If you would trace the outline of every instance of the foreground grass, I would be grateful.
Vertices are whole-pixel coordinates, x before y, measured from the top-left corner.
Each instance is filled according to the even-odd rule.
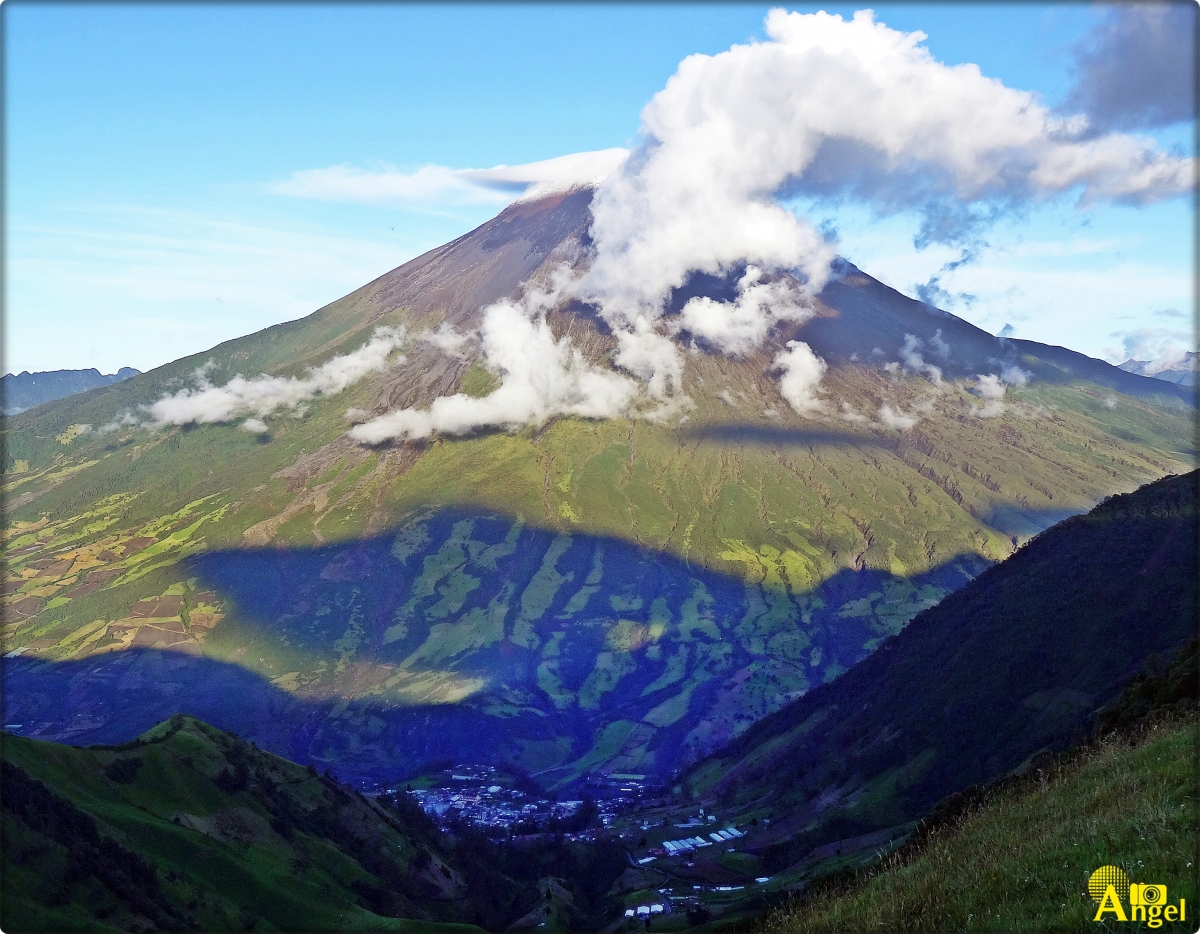
[[[1159,930],[1195,930],[1197,914],[1197,753],[1200,743],[1195,719],[1150,725],[1137,735],[1111,738],[1080,752],[1072,764],[1033,785],[998,792],[987,804],[934,831],[924,845],[886,860],[865,880],[815,894],[767,916],[763,934],[829,931],[879,932],[998,931],[1043,932],[1147,929],[1145,924],[1094,923],[1095,906],[1086,892],[1088,875],[1103,864],[1123,867],[1132,881],[1166,884],[1170,904],[1187,899],[1188,921],[1164,924]]]

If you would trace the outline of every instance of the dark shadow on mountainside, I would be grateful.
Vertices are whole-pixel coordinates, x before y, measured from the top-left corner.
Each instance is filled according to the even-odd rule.
[[[820,687],[746,731],[726,749],[694,768],[687,782],[706,799],[770,802],[774,848],[764,839],[763,853],[773,869],[793,864],[817,846],[895,827],[918,818],[944,796],[1010,771],[1039,750],[1058,750],[1087,734],[1097,714],[1155,653],[1170,653],[1195,634],[1198,608],[1197,545],[1197,472],[1151,483],[1133,493],[1111,497],[1087,514],[1062,521],[930,609],[841,678]]]
[[[615,538],[555,533],[499,514],[447,509],[425,511],[379,537],[311,548],[232,549],[193,556],[185,569],[196,589],[216,592],[227,618],[208,636],[204,658],[169,652],[112,652],[65,664],[23,659],[5,661],[6,719],[47,738],[78,742],[119,742],[178,711],[192,714],[300,761],[318,761],[351,776],[391,777],[437,758],[513,762],[548,781],[568,781],[588,771],[669,775],[685,763],[727,741],[790,700],[848,670],[923,609],[968,581],[987,565],[978,555],[962,555],[912,579],[875,569],[841,570],[809,590],[791,586],[787,579],[749,581]]]

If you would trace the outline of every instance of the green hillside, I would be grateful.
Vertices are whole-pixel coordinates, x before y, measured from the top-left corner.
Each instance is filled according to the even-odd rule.
[[[1061,522],[914,620],[906,629],[841,678],[758,723],[721,753],[697,765],[685,778],[685,788],[702,801],[719,801],[744,817],[772,817],[770,828],[755,834],[755,849],[774,870],[796,865],[817,850],[854,850],[854,840],[898,838],[943,796],[1010,771],[1041,751],[1062,748],[1089,731],[1094,718],[1152,654],[1173,651],[1196,631],[1197,472],[1152,483],[1134,493],[1112,497],[1086,515]]]
[[[1118,866],[1130,880],[1167,885],[1169,904],[1194,904],[1196,894],[1197,766],[1198,639],[1194,637],[1168,660],[1155,656],[1096,717],[1091,741],[1056,756],[1041,753],[1022,771],[956,792],[924,816],[907,842],[883,857],[842,861],[830,859],[811,867],[817,879],[798,898],[767,916],[763,932],[794,931],[1079,930],[1093,926],[1097,906],[1081,882],[1101,865]],[[1101,930],[1126,930],[1115,914],[1107,913]],[[1166,929],[1190,929],[1183,922]]]
[[[429,827],[377,805],[328,779],[191,718],[176,717],[124,746],[80,748],[3,736],[3,894],[0,923],[6,931],[129,930],[477,930],[468,926],[433,923],[461,918],[465,882],[429,845]]]
[[[743,361],[688,352],[684,387],[693,406],[670,421],[556,419],[537,429],[366,448],[347,439],[345,411],[420,406],[462,387],[481,393],[494,378],[471,355],[452,357],[414,337],[442,324],[474,328],[482,305],[511,294],[587,228],[587,197],[578,194],[510,208],[489,224],[390,273],[305,319],[264,330],[121,383],[4,419],[4,628],[7,716],[23,735],[96,742],[128,738],[176,709],[204,715],[290,755],[366,776],[419,767],[426,756],[485,753],[564,783],[589,770],[663,774],[722,745],[789,700],[837,677],[930,606],[1050,523],[1153,479],[1194,467],[1193,408],[1148,380],[1099,364],[1078,375],[1038,358],[1039,344],[1013,348],[950,316],[935,314],[861,274],[840,279],[798,334],[833,363],[824,380],[826,409],[806,419],[791,413],[768,370],[775,347]],[[361,346],[379,324],[409,327],[404,362],[289,414],[271,416],[264,434],[221,423],[149,430],[120,423],[120,417],[190,384],[200,366],[217,386],[239,373],[292,375]],[[992,356],[1040,375],[1007,393],[1002,412],[982,418],[973,378]],[[942,333],[952,348],[940,385],[891,366],[907,333],[929,340]],[[563,308],[550,319],[598,362],[614,347],[583,309]],[[240,668],[238,698],[208,694],[199,675],[216,664]],[[916,425],[904,432],[842,415],[877,412],[884,403],[914,414]],[[134,705],[131,683],[110,677],[157,654],[147,669],[180,671],[175,681],[145,674]],[[281,715],[254,727],[235,712],[268,707]],[[461,729],[428,733],[429,718]]]
[[[1132,881],[1167,885],[1167,903],[1186,901],[1187,921],[1160,922],[1161,931],[1193,931],[1199,889],[1195,845],[1198,830],[1196,754],[1200,739],[1195,719],[1159,725],[1134,738],[1116,735],[1078,755],[1071,764],[1040,781],[991,794],[983,804],[935,830],[920,846],[900,851],[850,884],[835,885],[768,916],[761,929],[766,934],[799,934],[803,932],[1054,932],[1146,930],[1147,923],[1122,924],[1110,913],[1101,925],[1093,922],[1098,907],[1086,891],[1089,875],[1103,865],[1119,865]]]

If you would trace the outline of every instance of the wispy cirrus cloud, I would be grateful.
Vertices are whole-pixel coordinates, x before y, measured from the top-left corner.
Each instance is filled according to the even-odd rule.
[[[123,204],[86,204],[63,207],[33,224],[19,214],[10,218],[7,269],[6,365],[31,371],[98,366],[106,373],[127,365],[145,370],[258,329],[307,314],[440,242],[323,227],[304,221],[287,224],[276,217],[248,217],[229,211],[196,212]],[[72,341],[60,340],[69,331]]]
[[[272,193],[316,200],[384,206],[408,205],[424,203],[445,205],[482,204],[502,205],[518,198],[536,197],[582,185],[597,184],[625,160],[629,152],[621,147],[599,151],[575,153],[542,161],[512,166],[501,165],[486,169],[458,169],[432,164],[408,171],[391,166],[372,170],[343,165],[295,171],[288,179],[267,186]]]

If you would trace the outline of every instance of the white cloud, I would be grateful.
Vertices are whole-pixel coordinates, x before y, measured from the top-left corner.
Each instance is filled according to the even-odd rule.
[[[806,343],[792,340],[788,342],[786,350],[779,353],[774,360],[774,366],[783,370],[779,385],[781,394],[796,412],[803,415],[814,413],[822,408],[822,403],[817,397],[820,381],[827,368],[826,362],[816,355]]]
[[[783,279],[771,282],[763,282],[763,271],[751,265],[738,283],[738,296],[733,303],[719,302],[703,296],[690,299],[670,327],[676,332],[685,329],[695,336],[704,340],[722,352],[732,356],[746,356],[762,346],[771,328],[780,320],[802,321],[812,313],[803,296],[790,281]]]
[[[940,368],[924,361],[922,353],[923,342],[913,334],[906,334],[904,343],[899,352],[905,369],[914,373],[924,373],[935,386],[940,386],[942,382],[942,372]],[[945,342],[940,340],[940,329],[934,339],[948,353],[949,349]]]
[[[266,427],[262,419],[281,410],[295,410],[317,397],[337,394],[370,373],[383,369],[394,352],[401,348],[405,335],[404,328],[378,327],[369,341],[357,350],[345,355],[337,356],[310,371],[306,377],[280,377],[263,375],[247,379],[239,374],[222,386],[213,386],[208,382],[204,366],[196,371],[197,389],[183,389],[146,407],[149,417],[148,426],[222,423],[246,416],[254,416],[244,427],[250,430],[265,431]]]
[[[1010,386],[1020,387],[1026,385],[1031,377],[1030,373],[1021,369],[1018,365],[1012,364],[1003,368],[1000,374],[1000,381]]]
[[[660,333],[643,317],[639,317],[628,327],[616,331],[619,349],[614,361],[618,365],[646,383],[647,389],[653,397],[662,399],[682,390],[683,360],[676,345],[667,337]]]
[[[833,253],[813,227],[780,206],[779,193],[853,198],[885,214],[914,207],[928,211],[926,241],[953,240],[978,219],[962,206],[1038,202],[1074,190],[1085,200],[1155,201],[1188,193],[1194,182],[1194,162],[1161,152],[1146,140],[1119,134],[1081,139],[1082,126],[1055,116],[1031,93],[1009,89],[971,64],[951,67],[938,63],[921,44],[925,34],[897,32],[874,20],[871,11],[860,11],[849,21],[822,12],[809,15],[772,10],[765,21],[769,41],[734,47],[717,55],[690,55],[642,113],[643,142],[601,186],[593,207],[597,257],[582,290],[605,306],[610,323],[657,316],[667,294],[696,269],[718,275],[745,261],[767,269],[798,269],[819,288]]]
[[[543,315],[530,316],[525,308],[505,299],[485,309],[480,330],[483,358],[487,366],[501,378],[501,386],[486,397],[474,398],[462,393],[436,399],[428,409],[398,409],[351,428],[349,436],[362,443],[376,444],[395,439],[423,439],[435,434],[462,435],[481,428],[515,429],[527,425],[541,425],[553,416],[570,415],[586,418],[615,418],[626,414],[638,394],[638,384],[625,377],[590,365],[567,338],[556,339]]]
[[[460,332],[444,322],[435,330],[424,332],[417,336],[417,340],[435,347],[447,355],[461,359],[465,359],[468,345],[477,338],[476,334]]]
[[[915,416],[893,408],[887,404],[883,404],[878,411],[878,418],[885,426],[902,431],[906,431],[916,425],[919,419]]]
[[[977,384],[973,392],[986,401],[982,407],[972,409],[972,414],[981,418],[991,418],[999,416],[1006,409],[1003,400],[1006,393],[1006,387],[997,375],[988,374],[977,376]]]
[[[437,165],[427,165],[408,172],[391,167],[373,171],[342,165],[293,172],[289,179],[271,184],[268,189],[275,193],[316,200],[388,206],[420,203],[465,204],[487,203],[500,205],[513,201],[515,197],[534,198],[579,186],[598,184],[628,156],[628,150],[615,148],[606,150],[576,153],[541,161],[514,166],[502,165],[487,169],[455,169]]]
[[[841,418],[846,421],[857,424],[862,424],[869,423],[871,419],[857,411],[852,405],[845,401],[841,401]]]
[[[1007,88],[972,65],[944,66],[921,46],[924,34],[893,31],[864,10],[848,21],[823,13],[807,15],[773,10],[766,19],[767,42],[735,46],[715,56],[690,55],[643,111],[640,143],[633,149],[583,153],[526,165],[480,170],[425,166],[412,172],[335,167],[297,172],[272,190],[293,196],[374,204],[503,203],[518,194],[531,198],[581,184],[596,184],[589,260],[544,291],[485,309],[480,337],[484,361],[502,378],[501,388],[482,400],[460,395],[435,400],[429,409],[392,412],[351,429],[357,439],[367,441],[533,424],[562,413],[601,418],[629,414],[642,392],[633,380],[588,364],[566,340],[554,340],[543,314],[562,298],[593,302],[617,339],[616,365],[642,382],[645,395],[667,406],[683,392],[684,357],[671,337],[685,330],[720,353],[744,357],[763,347],[777,322],[803,320],[809,300],[829,277],[833,250],[814,226],[785,207],[783,198],[846,199],[882,216],[917,210],[925,220],[917,239],[923,244],[962,242],[995,214],[1073,193],[1083,202],[1150,203],[1190,192],[1195,163],[1157,150],[1151,141],[1120,134],[1086,135],[1086,121],[1059,117],[1041,105],[1034,94]],[[794,342],[773,361],[782,372],[780,391],[798,413],[816,411],[825,364],[806,345]],[[734,301],[692,298],[673,321],[666,317],[666,300],[696,272],[725,277],[741,271]],[[941,385],[942,373],[925,355],[948,358],[951,349],[938,333],[926,344],[909,334],[900,355],[906,369]],[[443,330],[424,338],[448,353],[461,356],[469,336]],[[917,417],[883,406],[879,418],[890,427],[907,429]]]
[[[990,400],[980,407],[971,411],[973,415],[980,418],[994,418],[1000,416],[1006,409],[1004,402],[1000,400]]]
[[[1158,151],[1152,141],[1119,134],[1084,137],[1085,121],[1060,118],[1040,104],[1035,94],[1010,89],[972,65],[943,66],[920,45],[925,35],[891,30],[864,10],[849,21],[824,13],[806,15],[773,10],[766,19],[767,40],[713,55],[690,55],[642,112],[642,140],[626,161],[601,184],[592,203],[594,259],[575,292],[596,305],[613,330],[629,332],[622,351],[632,359],[631,341],[660,334],[666,299],[695,272],[725,276],[748,264],[767,276],[786,270],[798,275],[801,293],[817,291],[826,281],[834,252],[812,224],[784,208],[781,197],[857,201],[879,216],[917,210],[925,218],[917,239],[923,244],[962,242],[995,215],[1071,193],[1086,203],[1105,201],[1148,203],[1187,194],[1194,183],[1194,161]],[[705,338],[719,351],[741,355],[760,345],[776,316],[750,294],[759,281],[740,283],[737,301],[723,303],[698,298],[686,306],[678,324]],[[940,371],[915,355],[913,367],[938,383]],[[948,353],[944,341],[930,351]]]
[[[1187,359],[1188,344],[1194,343],[1195,336],[1180,328],[1142,327],[1130,330],[1114,332],[1111,336],[1121,339],[1121,348],[1107,348],[1105,352],[1111,362],[1118,363],[1128,360],[1144,361],[1146,365],[1138,369],[1139,374],[1154,376],[1163,371],[1177,367]]]
[[[637,415],[642,420],[657,424],[667,424],[675,420],[677,426],[685,423],[689,417],[688,413],[695,408],[695,403],[689,396],[678,395],[672,398],[665,399],[652,408]]]
[[[929,346],[933,353],[945,360],[949,358],[950,348],[948,344],[941,336],[941,329],[938,329],[930,339]]]
[[[980,375],[977,379],[977,384],[974,391],[977,395],[986,400],[991,400],[1002,399],[1006,392],[1006,388],[1001,381],[1000,377],[995,375]]]
[[[1156,150],[1152,142],[1119,134],[1085,136],[1085,121],[1056,117],[1030,93],[1010,89],[970,65],[950,67],[937,62],[921,44],[924,34],[893,31],[864,10],[848,21],[823,13],[805,15],[773,9],[766,18],[767,41],[733,47],[720,55],[690,55],[643,110],[640,141],[631,153],[620,150],[578,154],[523,166],[464,171],[429,165],[412,172],[335,167],[296,173],[273,190],[299,196],[373,203],[504,199],[515,191],[532,196],[582,183],[596,184],[589,262],[549,290],[553,301],[573,297],[595,304],[617,339],[616,365],[642,382],[649,396],[663,402],[682,392],[684,359],[671,336],[685,330],[719,352],[743,357],[762,347],[778,321],[803,319],[808,300],[828,279],[833,250],[814,226],[785,207],[783,198],[849,199],[882,216],[915,209],[923,215],[922,243],[957,243],[996,213],[1074,192],[1084,201],[1152,202],[1187,193],[1193,184],[1194,163]],[[590,384],[599,394],[595,411],[614,409],[608,395],[625,378],[568,362],[566,345],[554,340],[528,297],[521,308],[488,309],[493,325],[504,317],[548,356],[543,368],[555,378],[543,385],[519,375],[537,365],[528,359],[506,372],[502,398],[438,400],[427,412],[392,413],[394,436],[414,437],[471,426],[528,424],[583,405],[577,393]],[[784,372],[780,389],[798,412],[813,411],[824,365],[805,345],[793,346],[775,359]],[[734,301],[693,298],[673,321],[665,319],[667,298],[696,273],[726,276],[741,271]],[[906,368],[941,384],[941,369],[925,360],[922,342],[910,335],[901,354]],[[926,352],[945,359],[951,350],[938,333]],[[378,421],[354,429],[360,438],[382,430]],[[514,407],[508,415],[493,408],[510,395]],[[500,351],[493,326],[488,365]],[[617,411],[625,412],[633,397],[621,391]],[[892,413],[896,424],[913,416]]]
[[[987,418],[997,417],[1005,411],[1006,407],[1003,400],[1009,386],[1025,386],[1030,377],[1029,373],[1012,364],[1004,367],[1000,374],[978,374],[976,386],[971,391],[986,402],[982,407],[972,409],[972,414],[978,417]]]

